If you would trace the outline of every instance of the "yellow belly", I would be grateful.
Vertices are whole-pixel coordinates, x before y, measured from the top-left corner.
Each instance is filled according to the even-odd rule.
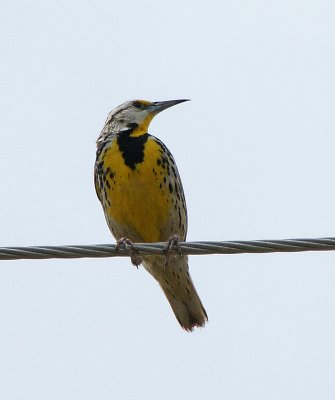
[[[177,200],[171,188],[173,176],[167,174],[167,168],[157,164],[157,159],[161,156],[160,149],[154,141],[150,140],[146,143],[143,162],[136,164],[136,168],[132,169],[125,165],[124,160],[116,142],[113,142],[103,156],[105,170],[109,167],[109,174],[106,181],[103,205],[107,220],[117,239],[122,236],[127,236],[130,240],[148,242],[165,241],[173,234],[180,234],[178,209],[175,205]]]

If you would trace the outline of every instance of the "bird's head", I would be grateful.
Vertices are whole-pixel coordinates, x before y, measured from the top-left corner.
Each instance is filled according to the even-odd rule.
[[[149,125],[155,115],[164,110],[177,104],[187,101],[185,98],[181,100],[176,100],[152,102],[144,100],[134,100],[126,102],[122,104],[110,112],[103,129],[102,134],[112,133],[117,134],[122,132],[131,130],[136,131],[138,135],[146,133]]]

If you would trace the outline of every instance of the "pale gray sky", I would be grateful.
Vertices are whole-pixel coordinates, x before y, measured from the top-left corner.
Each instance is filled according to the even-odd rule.
[[[6,1],[1,4],[0,169],[1,190],[0,225],[1,246],[113,243],[93,187],[94,144],[110,109],[127,100],[140,97],[148,100],[193,99],[159,115],[152,123],[150,132],[162,139],[174,154],[183,182],[189,210],[189,240],[232,240],[335,236],[334,134],[335,74],[335,1],[178,1]],[[54,260],[0,262],[0,398],[8,400],[171,399],[333,399],[335,395],[335,253],[318,253],[190,257],[191,274],[210,318],[207,327],[190,334],[182,331],[155,280],[142,268],[136,270],[127,259]]]

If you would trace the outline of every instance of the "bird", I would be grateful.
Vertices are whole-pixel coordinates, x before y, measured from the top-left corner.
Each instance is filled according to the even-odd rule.
[[[186,239],[188,224],[186,202],[181,179],[174,158],[164,143],[156,137],[148,133],[148,128],[153,118],[162,111],[189,100],[175,100],[150,102],[145,100],[133,100],[125,102],[111,111],[97,140],[96,159],[94,170],[95,189],[102,206],[107,224],[118,245],[124,244],[160,242],[167,242],[168,255],[156,255],[136,256],[135,250],[132,254],[132,262],[136,265],[142,263],[147,271],[156,279],[163,291],[179,323],[184,330],[191,331],[196,327],[203,327],[209,319],[195,288],[190,275],[187,255],[169,251],[174,246]]]

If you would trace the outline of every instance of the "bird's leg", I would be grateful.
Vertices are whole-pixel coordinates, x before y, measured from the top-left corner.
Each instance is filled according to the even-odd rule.
[[[174,250],[178,251],[180,256],[182,256],[180,243],[181,241],[180,237],[176,234],[173,234],[169,239],[164,249],[165,258],[165,262],[164,267],[166,268],[168,265],[171,253]]]
[[[116,250],[119,250],[121,246],[122,247],[126,249],[130,248],[129,249],[130,253],[130,257],[132,264],[138,268],[138,267],[142,262],[142,260],[137,249],[136,248],[133,242],[129,239],[125,237],[121,237],[116,243]]]

